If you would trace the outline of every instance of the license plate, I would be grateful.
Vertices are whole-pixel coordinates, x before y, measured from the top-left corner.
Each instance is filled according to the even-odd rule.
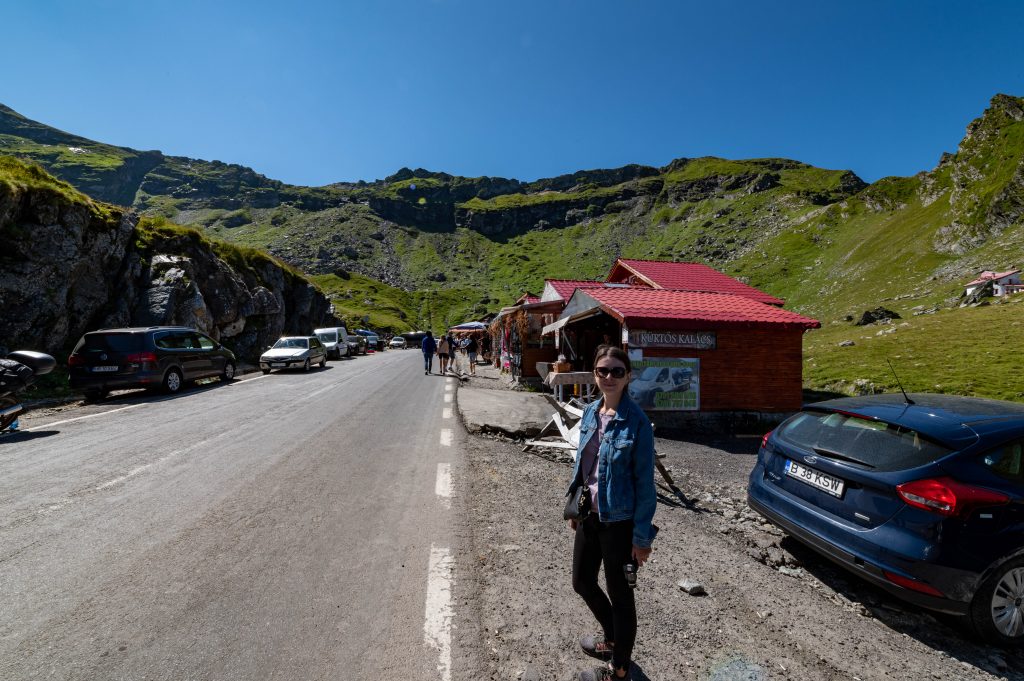
[[[91,372],[114,372],[118,371],[119,367],[117,366],[96,366],[91,368]]]
[[[285,367],[287,363],[281,362],[274,362],[270,363],[271,368],[272,367],[278,368]]]
[[[844,482],[840,479],[810,468],[791,460],[786,461],[785,471],[787,475],[821,490],[829,494],[837,497],[841,497],[844,489]]]

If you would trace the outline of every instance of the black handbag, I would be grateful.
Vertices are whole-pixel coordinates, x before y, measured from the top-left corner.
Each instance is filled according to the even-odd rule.
[[[566,520],[574,520],[581,523],[590,514],[592,507],[592,501],[589,487],[585,482],[586,478],[589,478],[589,473],[581,482],[578,478],[574,482],[573,486],[567,495],[568,499],[563,512],[563,518]],[[599,455],[595,453],[593,471],[597,466]]]
[[[563,511],[563,518],[566,520],[575,520],[580,523],[588,516],[591,510],[591,504],[590,491],[587,485],[580,483],[575,486],[570,494]]]

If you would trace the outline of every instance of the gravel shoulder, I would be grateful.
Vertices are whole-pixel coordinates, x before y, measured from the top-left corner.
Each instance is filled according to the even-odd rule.
[[[753,465],[757,439],[696,443],[657,439],[656,446],[679,487],[694,504],[688,509],[664,495],[654,521],[661,529],[652,561],[640,571],[638,591],[639,625],[633,679],[787,679],[813,681],[832,679],[1024,679],[1024,661],[1019,654],[981,645],[967,638],[953,624],[903,603],[826,561],[763,521],[745,505],[746,479]],[[469,513],[475,605],[473,629],[482,636],[491,679],[568,679],[591,661],[578,650],[578,636],[596,629],[596,623],[570,585],[572,535],[561,519],[562,496],[571,471],[565,455],[524,453],[521,444],[504,439],[472,436],[467,439],[469,475],[464,512]],[[686,578],[704,585],[707,596],[690,596],[676,584]]]

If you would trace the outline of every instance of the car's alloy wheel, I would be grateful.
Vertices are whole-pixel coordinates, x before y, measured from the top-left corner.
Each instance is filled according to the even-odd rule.
[[[319,367],[322,369],[326,367],[326,356],[325,357],[324,355],[319,363]]]
[[[311,366],[310,362],[311,361],[307,358],[304,363],[303,367],[303,371],[307,371],[306,372],[310,371]]]
[[[226,362],[221,376],[221,380],[225,382],[229,382],[233,380],[235,376],[235,366],[231,361]]]
[[[172,368],[165,375],[163,382],[163,387],[166,392],[171,393],[176,393],[181,389],[183,381],[182,380],[182,375],[178,369]]]
[[[1009,570],[1004,573],[997,583],[991,601],[991,616],[994,626],[1002,635],[1013,638],[1018,638],[1024,635],[1024,567],[1018,567]]]
[[[1018,646],[1024,643],[1024,558],[1019,557],[1005,563],[994,570],[978,589],[971,604],[968,617],[972,628],[978,635],[988,642],[1006,646]]]

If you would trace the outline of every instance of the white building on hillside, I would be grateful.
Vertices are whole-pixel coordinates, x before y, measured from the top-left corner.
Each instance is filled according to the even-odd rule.
[[[990,281],[993,283],[993,294],[996,296],[1002,296],[1020,292],[1024,292],[1024,286],[1022,286],[1020,275],[1021,270],[1018,269],[1010,271],[1002,272],[984,271],[979,274],[978,278],[966,284],[966,295],[970,295],[979,288]]]

